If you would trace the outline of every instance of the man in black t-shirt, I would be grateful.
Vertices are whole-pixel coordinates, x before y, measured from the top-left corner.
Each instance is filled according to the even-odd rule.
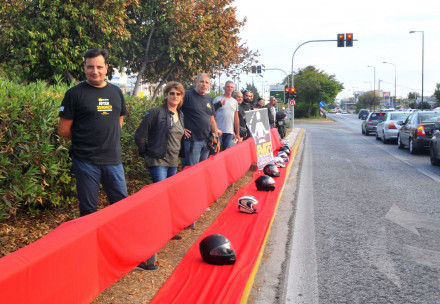
[[[251,136],[251,135],[247,127],[245,117],[245,112],[249,111],[254,109],[252,102],[253,94],[249,90],[245,90],[243,93],[244,98],[242,103],[239,106],[239,111],[240,123],[240,127],[242,134],[243,139],[245,139]],[[246,131],[243,130],[246,129]]]
[[[84,55],[84,69],[87,80],[68,90],[65,95],[60,108],[58,134],[71,140],[72,144],[70,150],[73,169],[76,179],[77,192],[80,206],[80,215],[83,216],[95,212],[97,207],[99,188],[101,183],[111,204],[127,197],[127,190],[122,162],[120,141],[123,116],[127,113],[123,94],[119,88],[105,81],[108,68],[108,52],[103,49],[90,49]]]
[[[202,73],[197,76],[195,88],[190,90],[186,91],[182,107],[181,109],[184,114],[185,120],[185,138],[184,142],[185,158],[184,166],[190,166],[196,164],[208,158],[210,151],[208,145],[208,141],[210,138],[211,132],[218,136],[218,128],[214,116],[215,112],[212,100],[209,94],[206,94],[210,86],[210,79],[208,74]],[[216,146],[215,153],[219,152],[220,148],[219,143]]]

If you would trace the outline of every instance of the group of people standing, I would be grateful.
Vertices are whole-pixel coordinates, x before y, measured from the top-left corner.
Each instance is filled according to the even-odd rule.
[[[212,100],[208,93],[210,86],[210,78],[208,74],[202,73],[197,76],[194,88],[186,91],[180,83],[173,81],[167,83],[164,89],[164,99],[161,106],[148,109],[135,133],[135,142],[154,183],[159,182],[177,173],[179,155],[183,167],[194,165],[208,158],[211,153],[217,153],[250,136],[245,121],[245,112],[254,109],[252,91],[234,92],[234,85],[232,81],[227,81],[224,87],[224,94]],[[69,151],[75,176],[80,209],[80,217],[97,211],[99,188],[101,184],[111,204],[128,197],[122,161],[120,140],[123,118],[127,113],[124,97],[119,88],[105,81],[108,68],[108,52],[104,49],[90,49],[84,55],[84,69],[86,80],[67,91],[60,107],[58,134],[71,140],[71,147]],[[143,270],[157,270],[156,264],[156,254],[137,267]],[[272,102],[269,106],[269,117],[271,113]],[[174,239],[181,238],[175,235]]]

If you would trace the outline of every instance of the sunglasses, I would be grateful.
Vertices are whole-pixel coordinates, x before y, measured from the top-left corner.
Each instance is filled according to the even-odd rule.
[[[180,96],[183,94],[179,92],[169,92],[169,95],[174,96]]]

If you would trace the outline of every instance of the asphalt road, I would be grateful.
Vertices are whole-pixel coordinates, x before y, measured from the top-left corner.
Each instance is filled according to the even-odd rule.
[[[400,150],[393,144],[385,145],[374,137],[361,135],[361,121],[354,115],[342,115],[332,115],[333,123],[295,122],[295,128],[304,128],[305,134],[295,162],[296,166],[288,180],[268,243],[265,258],[256,277],[256,283],[249,302],[254,303],[438,303],[440,299],[440,167],[431,167],[428,154],[410,155],[408,150]]]

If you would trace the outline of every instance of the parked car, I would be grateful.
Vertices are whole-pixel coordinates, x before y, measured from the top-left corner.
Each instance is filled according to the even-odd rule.
[[[362,131],[361,129],[362,133],[363,134],[367,136],[372,132],[376,132],[376,125],[381,121],[383,116],[386,113],[378,112],[371,112],[366,119],[362,121],[362,127],[361,125]]]
[[[399,150],[408,147],[411,154],[415,154],[424,149],[429,149],[430,145],[431,138],[433,137],[434,130],[434,126],[436,122],[440,122],[440,112],[434,111],[417,111],[410,114],[405,121],[401,124],[401,128],[399,129],[397,142]]]
[[[361,109],[359,112],[358,117],[358,119],[362,119],[365,120],[369,113],[369,111],[365,109]]]
[[[440,166],[440,123],[435,123],[434,126],[434,130],[433,135],[430,142],[430,149],[429,147],[430,153],[430,160],[431,164],[436,166]]]
[[[411,113],[409,112],[393,111],[395,112],[386,112],[383,116],[383,120],[378,123],[376,127],[376,140],[382,140],[383,144],[393,141],[397,141],[397,135],[401,125]]]

